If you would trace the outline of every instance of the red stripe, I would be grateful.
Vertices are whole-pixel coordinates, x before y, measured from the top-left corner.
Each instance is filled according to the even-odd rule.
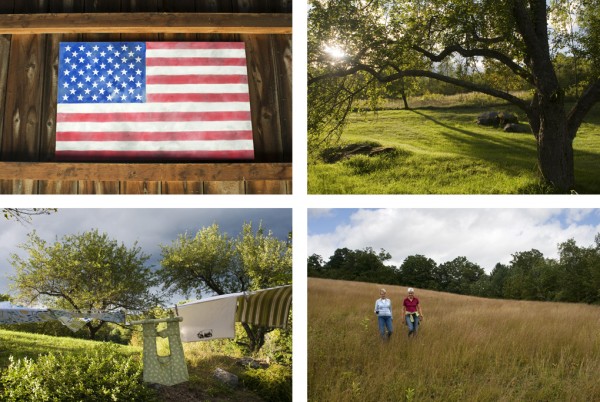
[[[252,131],[210,131],[188,132],[63,132],[57,131],[56,136],[57,142],[80,141],[193,141],[204,140],[208,141],[215,140],[252,140],[253,136]]]
[[[57,113],[57,122],[157,122],[168,121],[172,122],[209,121],[246,121],[250,120],[250,112],[246,111],[236,111],[230,112],[221,111],[217,112],[157,112],[135,113],[128,112],[124,113]]]
[[[233,150],[229,151],[134,151],[57,151],[54,158],[59,161],[146,161],[169,160],[191,160],[198,159],[211,160],[228,159],[247,160],[255,158],[252,150]]]
[[[205,58],[200,57],[182,58],[156,57],[148,57],[146,60],[146,67],[157,66],[246,66],[246,58],[221,58],[223,57]]]
[[[176,93],[172,94],[147,94],[147,101],[150,102],[249,102],[249,93],[224,93],[220,94],[194,93],[185,93],[179,94]]]
[[[146,77],[146,84],[247,84],[248,80],[246,75],[172,75],[174,76],[166,75],[150,75]]]
[[[245,49],[245,45],[244,42],[146,42],[146,48],[149,49]]]

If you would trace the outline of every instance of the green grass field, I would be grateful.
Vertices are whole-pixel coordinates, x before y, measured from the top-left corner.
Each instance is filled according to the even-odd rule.
[[[486,110],[509,111],[518,115],[521,122],[525,121],[525,115],[507,105],[492,105],[485,101],[474,102],[470,100],[463,105],[456,102],[439,102],[443,107],[423,107],[410,110],[384,110],[377,113],[351,114],[341,140],[343,144],[373,142],[382,146],[396,148],[396,153],[369,157],[364,155],[357,155],[329,165],[313,155],[308,158],[308,193],[313,194],[529,194],[546,193],[550,190],[541,183],[537,169],[536,147],[533,135],[526,133],[505,133],[500,129],[478,126],[475,122],[477,115]],[[580,193],[600,193],[600,177],[596,174],[600,163],[600,109],[596,108],[581,127],[574,142],[576,191]]]
[[[600,370],[600,306],[576,304],[487,299],[416,289],[416,295],[420,300],[425,318],[417,339],[409,339],[400,317],[402,300],[406,295],[406,287],[384,286],[392,303],[394,318],[394,333],[388,342],[380,341],[373,307],[381,286],[376,284],[308,278],[308,399],[313,402],[352,401],[478,401],[598,401],[600,390],[597,374]]]
[[[188,382],[169,387],[159,387],[159,397],[160,401],[257,401],[263,401],[264,399],[241,385],[235,390],[213,378],[213,372],[218,367],[240,376],[248,369],[237,364],[239,353],[227,346],[227,341],[218,341],[189,343],[184,344],[184,350],[188,366],[190,378]],[[62,337],[58,337],[21,332],[0,330],[0,370],[4,370],[9,364],[9,356],[19,359],[26,357],[36,359],[39,355],[51,352],[63,352],[81,354],[85,351],[99,346],[101,342]],[[119,346],[119,350],[124,357],[133,355],[142,360],[142,348],[135,346]],[[159,343],[159,353],[164,355],[169,353],[163,348],[166,344]],[[274,382],[279,379],[273,378]]]

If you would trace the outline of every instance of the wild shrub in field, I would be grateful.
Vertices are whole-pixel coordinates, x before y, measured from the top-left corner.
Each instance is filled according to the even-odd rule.
[[[266,369],[248,369],[241,375],[241,379],[246,387],[253,390],[262,398],[266,401],[281,402],[292,400],[292,373],[290,367],[274,364]]]
[[[123,356],[116,345],[107,344],[90,350],[82,354],[62,353],[42,355],[36,360],[25,358],[17,360],[11,357],[9,367],[3,372],[0,381],[0,399],[4,401],[148,401],[156,400],[154,392],[142,383],[142,363],[132,356],[128,357]]]

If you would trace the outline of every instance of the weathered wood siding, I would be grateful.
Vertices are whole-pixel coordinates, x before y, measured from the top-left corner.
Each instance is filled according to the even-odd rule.
[[[274,162],[292,163],[292,35],[190,34],[89,34],[0,35],[0,161],[50,162],[54,160],[58,50],[60,41],[109,41],[113,40],[142,41],[244,41],[246,45],[255,151],[255,163]],[[292,180],[196,181],[121,181],[0,179],[0,194],[292,194]],[[32,0],[24,1],[2,0],[0,4],[0,14],[127,12],[187,12],[292,13],[292,0],[120,0]]]

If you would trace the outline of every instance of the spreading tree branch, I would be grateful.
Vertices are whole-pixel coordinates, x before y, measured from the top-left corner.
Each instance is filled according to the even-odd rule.
[[[600,79],[588,86],[570,111],[567,117],[567,127],[568,133],[571,139],[575,138],[576,133],[588,112],[589,112],[596,102],[600,101]]]

